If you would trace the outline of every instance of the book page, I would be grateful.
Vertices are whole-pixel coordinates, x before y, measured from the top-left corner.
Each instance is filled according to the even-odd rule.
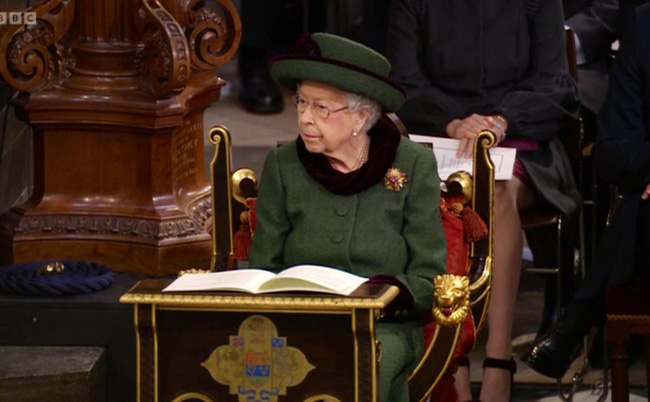
[[[195,291],[218,290],[225,290],[255,293],[261,284],[274,277],[274,273],[268,271],[256,269],[242,269],[238,270],[206,273],[197,274],[188,273],[179,277],[172,283],[162,290],[163,292],[176,291]]]
[[[473,172],[473,159],[469,158],[457,158],[456,153],[460,141],[456,139],[410,134],[409,138],[416,143],[431,144],[437,161],[438,173],[441,180],[446,180],[453,172],[462,171]],[[516,153],[516,149],[512,148],[498,147],[494,147],[488,150],[495,169],[495,180],[508,180],[512,178]]]
[[[275,292],[297,290],[332,293],[343,295],[349,295],[363,283],[367,281],[367,278],[355,275],[335,268],[313,265],[300,265],[285,269],[279,273],[272,279],[260,287],[260,292]]]

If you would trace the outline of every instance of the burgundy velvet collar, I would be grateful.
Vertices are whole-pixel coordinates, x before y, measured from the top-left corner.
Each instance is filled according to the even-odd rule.
[[[299,158],[309,175],[334,194],[341,195],[351,195],[365,190],[382,180],[389,168],[391,168],[396,156],[401,137],[400,131],[389,118],[383,116],[368,133],[371,141],[368,160],[360,169],[347,173],[343,173],[334,169],[324,155],[307,151],[302,138],[298,137],[297,142],[297,149]]]

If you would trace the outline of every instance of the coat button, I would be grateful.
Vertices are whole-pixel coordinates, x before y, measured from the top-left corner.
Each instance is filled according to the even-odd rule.
[[[336,214],[337,215],[341,217],[346,216],[348,212],[348,208],[344,206],[340,206],[342,207],[337,208],[335,212]]]
[[[340,243],[343,239],[343,235],[339,233],[338,233],[331,236],[331,241],[334,243]]]

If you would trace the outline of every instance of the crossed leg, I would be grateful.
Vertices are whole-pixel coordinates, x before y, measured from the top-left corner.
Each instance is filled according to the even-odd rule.
[[[507,360],[511,360],[512,348],[511,342],[515,303],[521,268],[523,237],[519,213],[535,204],[536,198],[534,192],[514,176],[510,181],[500,181],[495,184],[494,205],[494,234],[495,238],[492,285],[487,314],[488,336],[485,353],[486,357]],[[508,401],[510,397],[510,371],[488,367],[484,369],[480,400],[485,402]],[[461,401],[472,399],[469,381],[469,371],[467,367],[460,367],[455,375],[457,392]]]

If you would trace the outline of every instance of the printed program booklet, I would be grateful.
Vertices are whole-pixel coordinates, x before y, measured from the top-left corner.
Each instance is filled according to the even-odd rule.
[[[163,292],[184,291],[213,291],[218,290],[243,292],[255,294],[275,292],[303,291],[335,294],[348,296],[368,279],[335,268],[313,265],[299,265],[285,269],[277,274],[269,271],[258,269],[247,269],[197,274],[187,273],[174,280],[170,285],[163,289]]]
[[[439,176],[441,180],[446,180],[450,174],[459,171],[466,171],[471,173],[473,168],[473,160],[470,158],[457,158],[456,154],[460,141],[456,139],[410,134],[409,137],[413,142],[424,144],[430,144],[436,157]],[[516,154],[516,148],[494,147],[489,150],[490,157],[494,165],[495,171],[495,180],[508,180],[512,178]]]

